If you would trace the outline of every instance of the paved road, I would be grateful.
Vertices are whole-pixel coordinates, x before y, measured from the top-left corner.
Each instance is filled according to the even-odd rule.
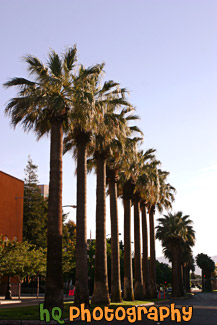
[[[137,321],[133,323],[128,322],[127,320],[121,321],[112,321],[112,324],[120,325],[125,324],[136,324],[159,325],[167,324],[171,325],[175,324],[210,325],[217,325],[217,292],[211,293],[198,293],[191,297],[187,299],[180,299],[167,301],[167,303],[161,304],[159,303],[155,306],[159,307],[163,305],[169,306],[175,302],[175,307],[180,309],[183,306],[193,306],[193,314],[192,319],[188,322],[182,320],[181,322],[172,321],[170,317],[169,317],[162,322],[158,321],[154,321],[148,320],[146,316],[141,321]],[[109,324],[109,322],[103,321],[98,322],[94,321],[90,324],[97,324],[104,325]],[[87,324],[86,322],[80,321],[71,322],[68,324]]]
[[[97,324],[104,325],[113,324],[117,325],[128,324],[140,324],[155,325],[170,324],[168,325],[178,324],[203,325],[217,325],[217,292],[212,293],[198,293],[191,297],[187,299],[180,299],[167,301],[166,303],[159,303],[155,306],[158,308],[165,305],[170,306],[175,302],[175,307],[180,309],[183,306],[193,306],[193,315],[192,319],[188,322],[182,321],[178,323],[176,321],[172,321],[170,317],[169,317],[162,322],[158,321],[154,321],[148,320],[144,315],[142,321],[138,321],[131,323],[126,320],[121,321],[113,320],[112,322],[108,322],[103,320],[99,321],[92,321],[91,324]],[[45,322],[27,321],[0,321],[0,324],[20,324],[24,325],[39,324],[41,325],[46,323]],[[74,325],[83,324],[90,324],[83,321],[78,320],[73,322],[65,322],[65,324],[76,324]]]
[[[217,325],[217,292],[212,292],[214,293],[198,293],[193,296],[193,297],[183,300],[175,300],[170,302],[170,303],[175,302],[176,306],[176,307],[187,306],[192,306],[193,308],[193,315],[192,319],[188,322],[183,321],[178,324],[184,324],[184,323],[199,325]],[[172,324],[176,323],[168,319],[163,322],[157,324]],[[151,323],[154,324],[154,322]]]

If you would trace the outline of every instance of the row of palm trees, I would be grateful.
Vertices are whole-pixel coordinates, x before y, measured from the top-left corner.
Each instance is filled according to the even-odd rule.
[[[12,125],[22,124],[25,131],[33,130],[37,135],[38,139],[49,132],[50,136],[50,174],[48,212],[48,236],[45,306],[50,309],[54,306],[63,307],[62,267],[62,154],[72,150],[77,162],[77,209],[76,224],[77,228],[76,249],[76,261],[75,304],[84,303],[89,305],[87,251],[87,232],[86,187],[87,171],[95,169],[97,178],[96,201],[96,259],[94,290],[92,304],[109,304],[109,298],[106,255],[106,182],[108,186],[108,193],[110,198],[111,235],[112,257],[111,288],[111,300],[118,302],[122,300],[121,292],[118,229],[118,211],[117,207],[118,197],[122,197],[124,209],[124,300],[141,299],[148,296],[153,298],[156,293],[156,271],[155,248],[154,215],[157,208],[161,213],[164,208],[169,209],[174,199],[175,190],[167,181],[168,172],[160,170],[160,163],[156,158],[154,149],[150,149],[145,152],[138,149],[142,139],[142,132],[132,123],[139,118],[134,113],[134,109],[127,99],[127,91],[114,81],[102,82],[104,64],[100,64],[87,68],[76,64],[77,58],[77,50],[75,46],[67,50],[61,57],[52,50],[45,65],[36,57],[29,55],[25,57],[32,80],[24,78],[14,78],[5,83],[6,87],[16,86],[18,90],[17,96],[11,99],[7,105],[5,111],[11,118]],[[131,246],[131,205],[134,206],[135,277],[134,291],[133,284]],[[150,239],[150,260],[148,263],[147,222],[147,211],[149,215]],[[141,262],[140,211],[142,216],[143,257]]]

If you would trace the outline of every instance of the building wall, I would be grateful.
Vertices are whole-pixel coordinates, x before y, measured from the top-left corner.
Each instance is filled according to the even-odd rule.
[[[24,182],[12,176],[0,171],[0,235],[7,236],[11,241],[16,237],[18,241],[22,241],[23,216],[23,209],[24,187]]]
[[[49,194],[49,186],[47,185],[38,185],[39,188],[43,197],[46,198],[48,198]]]

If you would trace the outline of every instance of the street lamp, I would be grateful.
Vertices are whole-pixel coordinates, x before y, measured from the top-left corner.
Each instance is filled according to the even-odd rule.
[[[68,207],[77,208],[77,205],[65,205],[63,206],[61,207]]]
[[[66,205],[62,206],[62,208],[66,207],[77,208],[77,205]]]
[[[111,236],[111,234],[107,234],[106,237],[109,236]],[[117,234],[120,236],[121,234],[122,233]]]

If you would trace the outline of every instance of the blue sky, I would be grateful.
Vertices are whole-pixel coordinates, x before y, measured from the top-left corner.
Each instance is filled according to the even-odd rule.
[[[197,240],[194,250],[195,254],[202,252],[211,255],[217,255],[216,248],[213,244],[216,233],[217,218],[215,204],[216,200],[217,166],[216,126],[217,112],[217,2],[213,0],[109,0],[63,0],[29,1],[1,0],[0,5],[1,67],[0,84],[15,76],[27,76],[25,65],[21,58],[27,54],[37,55],[44,63],[51,48],[60,53],[67,47],[76,43],[78,48],[78,61],[86,66],[105,61],[106,79],[112,79],[119,82],[130,91],[130,99],[141,118],[139,125],[144,133],[144,149],[151,147],[157,148],[157,156],[162,162],[162,168],[170,171],[169,182],[178,189],[174,206],[174,211],[182,210],[184,214],[190,214],[196,231]],[[1,154],[0,169],[22,179],[29,153],[34,163],[38,165],[40,183],[48,184],[49,176],[49,139],[45,138],[37,142],[33,133],[25,134],[19,126],[14,130],[10,127],[9,119],[4,116],[4,108],[9,98],[16,93],[12,90],[6,90],[1,87],[0,133],[1,137]],[[74,163],[69,153],[64,157],[63,194],[63,204],[74,204],[76,197],[76,180],[74,176]],[[88,176],[88,234],[91,228],[94,236],[95,210],[95,175]],[[123,232],[123,210],[120,202],[120,232]],[[157,243],[157,256],[162,255],[159,243]],[[75,209],[69,215],[75,221]],[[108,210],[107,234],[110,234]]]

